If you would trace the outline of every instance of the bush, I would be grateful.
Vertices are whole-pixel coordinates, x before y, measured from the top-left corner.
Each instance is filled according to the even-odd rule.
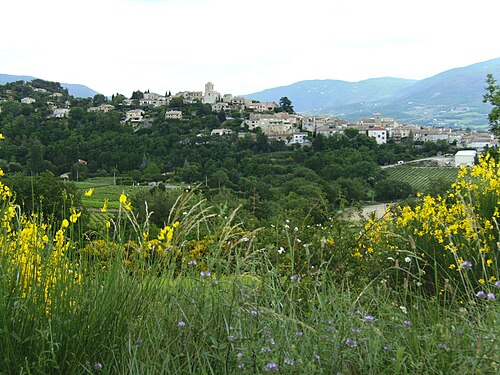
[[[390,277],[396,283],[412,279],[416,285],[421,286],[428,292],[443,295],[448,294],[470,299],[476,294],[483,296],[482,292],[492,292],[499,276],[497,260],[498,256],[500,189],[500,176],[499,166],[494,159],[487,155],[480,159],[479,164],[470,169],[462,168],[457,179],[445,197],[439,196],[435,198],[431,196],[420,197],[420,202],[414,207],[392,207],[381,220],[370,220],[365,227],[365,231],[360,238],[361,242],[354,255],[367,260],[378,273],[385,268],[392,270]]]

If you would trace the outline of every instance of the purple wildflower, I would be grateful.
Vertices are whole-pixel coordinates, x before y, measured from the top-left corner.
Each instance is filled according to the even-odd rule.
[[[94,370],[98,371],[103,369],[103,365],[101,363],[98,362],[94,363],[94,367],[93,365]]]
[[[298,283],[302,280],[301,279],[299,275],[294,275],[290,277],[291,282],[295,282]]]
[[[355,340],[351,338],[347,338],[349,339],[346,339],[345,344],[350,347],[352,348],[357,347],[357,344]]]
[[[264,347],[261,349],[261,353],[264,353],[271,352],[271,351],[270,347]]]
[[[293,366],[294,364],[295,366],[295,363],[293,359],[289,358],[285,358],[284,361],[285,364]]]
[[[375,321],[375,318],[373,316],[369,315],[365,316],[363,319],[363,321],[368,322],[370,322],[370,323]]]
[[[250,312],[251,316],[256,317],[259,315],[259,311],[255,310],[253,310]]]
[[[488,293],[486,297],[488,301],[489,300],[495,300],[496,298],[495,294],[490,292],[491,293]]]
[[[235,336],[231,335],[227,337],[227,338],[229,342],[233,342],[235,340]]]
[[[242,352],[238,352],[236,356],[239,361],[243,356],[243,353]]]
[[[275,345],[275,340],[273,338],[269,338],[265,341],[272,345]]]
[[[316,353],[314,356],[315,359],[321,366],[320,361],[321,363],[320,359],[320,355]]]
[[[188,262],[188,265],[193,266],[194,266],[198,263],[194,260],[192,260]]]
[[[482,290],[480,290],[480,291],[476,293],[476,296],[481,299],[483,299],[487,298],[487,296],[486,292],[485,292]]]
[[[183,321],[179,321],[178,323],[178,327],[183,327],[187,324]]]
[[[296,331],[296,336],[301,337],[303,336],[303,332],[301,331]]]
[[[496,281],[494,285],[498,288],[500,288],[500,281]]]
[[[271,362],[272,363],[268,363],[265,367],[265,371],[270,372],[277,372],[279,369],[279,367],[277,363]]]
[[[408,326],[412,326],[413,323],[409,320],[405,320],[404,323],[404,325],[410,327]]]
[[[211,276],[211,275],[210,271],[202,271],[201,270],[200,275],[203,278],[207,278]]]
[[[439,343],[438,345],[439,349],[445,350],[447,349],[447,345],[443,343]]]
[[[384,345],[383,349],[387,351],[393,350],[391,349],[393,348],[389,345]]]
[[[468,269],[472,268],[473,264],[471,262],[467,261],[463,261],[461,264],[461,267],[464,269]]]

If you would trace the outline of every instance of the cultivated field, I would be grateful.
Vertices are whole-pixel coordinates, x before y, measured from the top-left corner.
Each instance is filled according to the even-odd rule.
[[[388,168],[386,170],[390,177],[390,179],[407,182],[419,192],[425,192],[432,188],[432,185],[439,181],[451,185],[456,179],[458,172],[458,168],[448,167],[422,167],[400,166],[401,167]]]

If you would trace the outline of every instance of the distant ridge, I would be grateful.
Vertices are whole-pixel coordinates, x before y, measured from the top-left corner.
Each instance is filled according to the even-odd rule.
[[[62,87],[68,89],[69,94],[75,97],[82,98],[93,97],[99,93],[95,91],[86,86],[80,84],[76,84],[60,83]],[[0,85],[21,80],[27,82],[31,81],[36,78],[32,76],[12,75],[4,74],[0,74]]]
[[[474,127],[484,128],[488,126],[488,114],[491,110],[491,106],[482,102],[486,84],[486,76],[489,72],[500,81],[500,58],[497,58],[463,67],[451,69],[422,80],[410,80],[398,78],[377,78],[354,82],[334,80],[315,80],[301,81],[290,85],[268,89],[260,92],[244,95],[249,98],[261,101],[273,101],[278,102],[281,97],[286,96],[291,100],[295,110],[300,113],[311,114],[329,114],[353,121],[363,117],[372,117],[375,112],[380,112],[385,117],[392,117],[399,121],[433,126]]]

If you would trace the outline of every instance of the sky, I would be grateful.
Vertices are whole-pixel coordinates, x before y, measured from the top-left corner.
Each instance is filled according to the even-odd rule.
[[[393,0],[246,0],[25,0],[21,1],[3,0],[0,6],[0,74],[28,75],[51,81],[85,85],[105,95],[120,93],[128,97],[136,90],[156,92],[202,91],[209,80],[221,94],[247,94],[304,80],[319,79],[335,79],[353,82],[371,78],[388,77],[424,79],[444,71],[500,57],[497,16],[500,12],[500,0],[459,1],[455,0],[421,0],[415,1]]]

